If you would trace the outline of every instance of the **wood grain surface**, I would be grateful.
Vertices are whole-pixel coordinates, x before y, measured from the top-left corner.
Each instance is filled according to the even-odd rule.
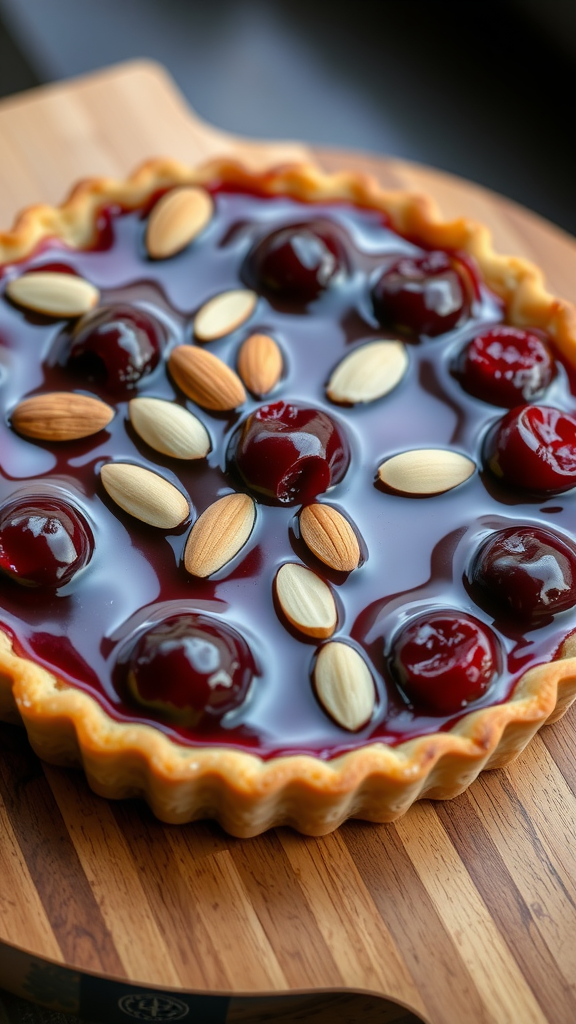
[[[452,802],[418,804],[396,824],[375,826],[352,821],[324,839],[306,838],[283,828],[247,841],[230,838],[211,822],[171,828],[156,821],[145,807],[134,802],[109,803],[90,793],[81,774],[40,764],[17,727],[0,726],[0,942],[79,971],[175,990],[255,997],[298,991],[309,1007],[298,1019],[316,1019],[313,993],[342,991],[385,997],[433,1024],[572,1024],[576,1019],[576,752],[573,712],[542,731],[519,760],[507,769],[484,774],[460,797]],[[314,157],[326,169],[351,167],[374,173],[382,183],[432,192],[448,216],[465,212],[491,225],[499,249],[531,257],[545,269],[552,290],[576,301],[576,242],[534,215],[478,187],[433,170],[395,161],[308,149],[300,145],[247,143],[203,125],[189,112],[162,68],[139,62],[0,103],[0,223],[8,227],[18,209],[34,201],[59,201],[78,177],[104,174],[122,176],[150,156],[168,155],[193,163],[228,150],[255,164]],[[331,1014],[323,1019],[409,1020],[402,1011],[382,1007],[376,1016],[358,1006],[346,1016]],[[297,1019],[277,1013],[258,1016],[257,1004],[237,1003],[228,1020]]]

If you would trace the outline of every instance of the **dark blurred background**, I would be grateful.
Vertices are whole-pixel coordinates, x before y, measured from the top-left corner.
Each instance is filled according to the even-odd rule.
[[[219,127],[255,137],[297,138],[335,147],[350,147],[412,159],[454,172],[504,193],[576,234],[575,144],[576,0],[354,0],[345,6],[323,0],[0,0],[0,96],[131,58],[146,56],[165,64],[198,114]]]

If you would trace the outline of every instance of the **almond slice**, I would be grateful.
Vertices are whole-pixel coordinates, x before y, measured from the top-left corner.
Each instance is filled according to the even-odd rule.
[[[178,489],[158,474],[145,468],[127,463],[108,463],[101,467],[100,474],[103,485],[109,495],[124,511],[149,525],[168,530],[180,525],[188,516],[190,511],[188,501]]]
[[[198,311],[194,323],[194,333],[197,339],[204,342],[215,340],[229,334],[243,324],[253,313],[257,303],[257,294],[251,290],[243,289],[236,289],[221,293],[210,300]]]
[[[279,570],[275,579],[276,594],[282,611],[291,625],[304,634],[318,638],[325,638],[333,635],[337,622],[337,610],[333,595],[327,584],[315,573],[301,564],[293,563],[285,563]]]
[[[185,547],[184,562],[186,570],[192,575],[204,578],[217,571],[230,561],[243,547],[249,538],[254,526],[256,514],[255,502],[250,496],[240,493],[233,493],[218,499],[204,511],[192,528]]]
[[[200,348],[188,345],[180,345],[172,351],[169,358],[169,369],[176,383],[187,396],[204,408],[216,411],[229,411],[235,409],[246,401],[246,392],[237,374],[215,355]]]
[[[184,186],[171,190],[158,200],[150,214],[147,227],[145,240],[148,253],[153,259],[165,259],[178,253],[191,243],[205,228],[213,216],[214,204],[210,195],[203,188]]]
[[[45,315],[57,318],[72,318],[84,314],[96,306],[99,300],[99,292],[97,288],[82,278],[72,274],[56,272],[32,272],[21,275],[7,284],[6,293],[11,300],[20,306]]]
[[[276,386],[283,372],[283,360],[281,350],[273,338],[264,334],[252,334],[241,346],[238,357],[238,372],[247,388],[258,397],[266,396]]]
[[[347,519],[336,509],[331,506],[318,503],[313,503],[303,508],[299,518],[301,537],[314,555],[330,568],[343,572],[350,572],[358,566],[361,556],[360,548],[357,536]]]
[[[453,451],[438,449],[418,449],[405,452],[390,458],[380,465],[378,473],[380,481],[393,490],[404,494],[424,496],[442,493],[460,485],[472,476],[476,468],[475,464],[469,457]]]
[[[71,392],[56,392],[34,396],[24,400],[15,409],[11,418],[15,430],[26,437],[49,441],[67,441],[87,437],[100,431],[110,423],[114,415],[114,410],[104,402],[92,397]]]
[[[144,397],[139,397],[129,401],[129,417],[135,431],[150,447],[163,454],[174,458],[190,460],[205,458],[211,448],[210,438],[206,428],[200,419],[184,408],[166,400]]]
[[[374,681],[366,662],[356,649],[340,641],[331,641],[320,649],[314,670],[314,679],[317,695],[326,712],[342,727],[352,732],[358,731],[371,719],[374,710],[376,698]]]
[[[371,402],[387,394],[400,382],[408,367],[408,357],[405,345],[399,341],[376,341],[361,346],[345,357],[334,370],[327,387],[327,395],[333,402],[350,404]]]

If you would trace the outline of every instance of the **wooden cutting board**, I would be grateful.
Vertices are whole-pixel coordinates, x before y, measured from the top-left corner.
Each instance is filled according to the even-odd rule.
[[[192,1019],[200,1021],[329,1020],[333,1022],[414,1020],[408,1009],[431,1024],[570,1024],[576,1020],[576,717],[570,712],[560,723],[542,730],[518,762],[507,769],[484,774],[458,800],[442,803],[420,802],[397,824],[377,826],[352,821],[330,836],[314,840],[282,828],[250,841],[229,838],[213,822],[173,828],[156,822],[145,807],[134,802],[111,804],[90,793],[81,774],[41,765],[16,727],[0,726],[0,985],[50,1006],[79,1011],[95,1020]],[[315,159],[324,169],[357,168],[373,172],[384,185],[426,190],[437,196],[446,215],[469,214],[491,224],[499,249],[532,257],[546,270],[551,288],[576,302],[576,243],[559,230],[501,197],[442,173],[396,161],[311,149],[299,144],[253,143],[214,130],[192,114],[162,68],[147,63],[130,63],[84,79],[35,91],[0,104],[0,223],[8,227],[18,209],[34,201],[59,201],[77,178],[97,174],[124,175],[149,156],[168,155],[193,163],[231,152],[258,166],[291,159]]]

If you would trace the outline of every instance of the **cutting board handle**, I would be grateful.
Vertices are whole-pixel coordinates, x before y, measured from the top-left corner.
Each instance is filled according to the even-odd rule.
[[[209,125],[192,111],[167,71],[153,61],[139,60],[125,63],[70,82],[49,85],[0,103],[0,133],[3,138],[3,159],[0,165],[0,224],[7,228],[17,211],[34,202],[60,203],[64,197],[63,188],[83,178],[103,175],[121,178],[150,157],[168,156],[192,165],[220,156],[235,156],[255,170],[281,163],[314,159],[311,151],[302,143],[247,140]],[[36,168],[30,168],[27,156],[31,149],[44,155]],[[116,98],[112,109],[110,105],[111,93]]]

